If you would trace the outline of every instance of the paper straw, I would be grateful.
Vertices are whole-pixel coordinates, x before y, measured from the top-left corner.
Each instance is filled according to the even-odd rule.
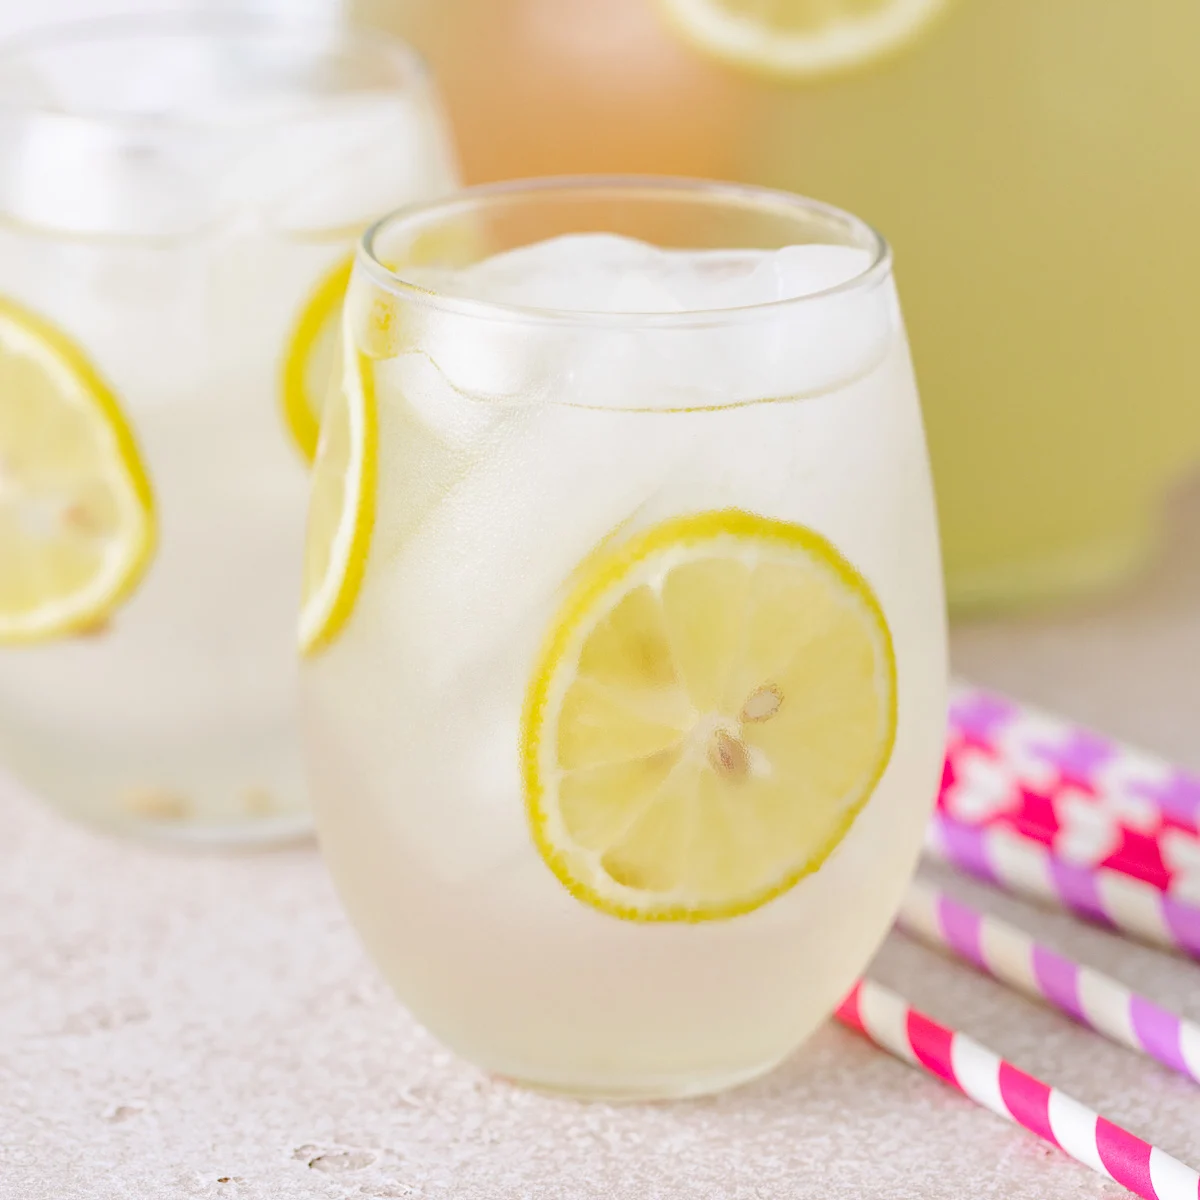
[[[1102,973],[1059,954],[999,918],[971,908],[919,880],[911,884],[898,916],[899,927],[929,944],[947,950],[1026,995],[1047,1002],[1070,1017],[1122,1045],[1145,1054],[1169,1068],[1200,1082],[1200,1027],[1127,988]]]
[[[1177,950],[1200,959],[1200,907],[1183,902],[1149,884],[1114,870],[1076,865],[1052,853],[1046,846],[1001,827],[980,827],[959,822],[939,812],[934,815],[926,834],[926,851],[981,879],[1011,891],[1052,902],[1084,918],[1161,947]]]
[[[1093,1112],[1074,1099],[1014,1067],[968,1037],[939,1024],[913,1008],[895,994],[870,980],[861,980],[838,1009],[837,1018],[891,1054],[934,1075],[953,1086],[980,1105],[1047,1140],[1076,1160],[1149,1200],[1199,1200],[1200,1176],[1191,1168]]]
[[[1200,775],[1072,722],[999,694],[957,682],[952,684],[949,717],[951,759],[956,749],[979,748],[1016,767],[1011,806],[1023,810],[1022,821],[1047,833],[1056,830],[1060,823],[1052,805],[1024,806],[1020,793],[1031,793],[1037,801],[1052,801],[1064,791],[1081,788],[1099,804],[1105,796],[1119,796],[1150,807],[1158,821],[1126,823],[1127,813],[1109,812],[1115,825],[1158,842],[1164,830],[1181,830],[1200,834]],[[1018,765],[1032,762],[1050,770],[1042,779],[1030,778]]]

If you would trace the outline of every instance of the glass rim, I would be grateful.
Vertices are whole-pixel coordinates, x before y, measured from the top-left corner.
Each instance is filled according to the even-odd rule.
[[[355,258],[377,285],[416,303],[459,315],[515,323],[602,328],[684,328],[753,319],[872,289],[891,276],[892,252],[889,243],[872,225],[841,208],[791,192],[755,185],[704,179],[657,175],[593,174],[537,177],[474,185],[433,200],[413,202],[381,217],[363,232]],[[561,193],[606,191],[634,196],[639,193],[684,199],[700,198],[732,207],[756,205],[820,218],[858,233],[860,247],[870,252],[870,260],[860,271],[841,283],[798,296],[748,305],[667,312],[611,312],[526,306],[441,293],[403,278],[376,254],[376,241],[385,231],[441,213],[450,216],[499,201]]]
[[[425,58],[406,40],[382,30],[353,28],[344,23],[331,23],[309,18],[280,17],[266,12],[188,11],[114,14],[62,20],[0,37],[0,72],[39,53],[67,47],[93,45],[159,37],[193,42],[255,40],[283,45],[290,42],[328,48],[349,47],[368,56],[385,58],[398,68],[398,80],[406,86],[430,87],[432,75]],[[12,99],[0,95],[0,114],[19,117],[68,119],[111,128],[171,129],[204,128],[206,122],[192,114],[124,112],[99,105],[83,105],[66,108],[38,99]],[[285,114],[272,119],[275,124],[286,125],[296,118]]]

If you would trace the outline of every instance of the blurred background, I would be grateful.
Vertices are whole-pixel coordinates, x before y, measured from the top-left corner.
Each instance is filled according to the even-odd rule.
[[[0,0],[0,35],[81,16],[137,12],[250,10],[302,21],[347,21],[386,28],[411,40],[432,63],[450,112],[466,182],[525,174],[599,170],[657,171],[741,179],[798,190],[850,209],[877,225],[892,241],[922,389],[939,498],[958,670],[1198,762],[1187,737],[1197,693],[1180,666],[1200,643],[1199,488],[1188,480],[1200,455],[1200,362],[1192,349],[1192,293],[1200,249],[1189,228],[1200,201],[1200,162],[1181,151],[1200,122],[1200,85],[1191,50],[1200,40],[1200,10],[1189,0],[1097,5],[1087,0],[958,0],[912,44],[855,72],[793,84],[729,65],[684,37],[653,0],[45,0],[38,6]]]

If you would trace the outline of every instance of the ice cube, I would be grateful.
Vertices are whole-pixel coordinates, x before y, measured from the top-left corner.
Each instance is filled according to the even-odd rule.
[[[808,244],[788,246],[772,251],[754,250],[666,251],[663,256],[670,272],[670,289],[684,311],[719,310],[763,305],[816,294],[847,282],[863,272],[870,260],[867,250],[841,245]]]
[[[814,294],[850,281],[869,264],[869,253],[861,248],[837,245],[793,245],[773,251],[748,249],[724,250],[666,249],[633,239],[605,233],[565,235],[506,251],[464,270],[443,275],[443,285],[455,294],[496,303],[573,312],[636,313],[700,312],[752,306]]]
[[[443,394],[446,386],[458,393],[459,403],[535,403],[554,398],[545,393],[550,364],[561,347],[561,339],[541,325],[520,320],[442,310],[435,305],[418,305],[414,305],[414,344],[442,378],[438,394]],[[445,426],[444,415],[414,393],[414,403],[433,424],[452,437],[453,433]],[[420,373],[424,369],[416,362],[401,366],[401,370]],[[448,406],[437,400],[437,406],[444,409]]]
[[[662,250],[646,243],[603,232],[561,236],[501,253],[461,273],[458,292],[496,303],[569,312],[617,313],[624,312],[678,312],[681,306],[665,285],[668,269]]]
[[[236,130],[225,131],[236,148],[220,180],[225,208],[252,213],[276,229],[295,234],[355,227],[400,204],[433,196],[454,186],[455,169],[437,112],[421,97],[368,93],[306,101],[267,96],[241,105]]]
[[[178,236],[198,231],[213,220],[218,210],[209,180],[218,160],[214,144],[195,130],[170,139],[132,127],[109,126],[67,115],[46,114],[1,130],[0,149],[0,189],[9,216],[38,228],[87,235]]]
[[[461,271],[421,269],[410,273],[411,282],[447,295],[479,301],[489,305],[567,312],[677,312],[680,306],[662,282],[661,252],[657,248],[611,235],[591,234],[559,238],[506,252]],[[576,381],[588,378],[591,337],[584,324],[558,323],[501,310],[457,311],[417,300],[412,305],[417,331],[414,339],[453,388],[468,396],[492,399],[573,402]]]
[[[818,295],[856,278],[870,263],[869,251],[849,246],[799,245],[776,250],[667,250],[610,233],[562,236],[512,250],[460,271],[424,272],[417,282],[452,296],[498,305],[582,313],[641,314],[696,314],[692,322],[552,322],[499,309],[458,312],[418,300],[422,324],[417,341],[454,387],[476,396],[558,402],[593,407],[654,408],[707,407],[819,392],[868,369],[879,360],[897,326],[898,316],[889,284]],[[809,303],[776,304],[812,295]]]

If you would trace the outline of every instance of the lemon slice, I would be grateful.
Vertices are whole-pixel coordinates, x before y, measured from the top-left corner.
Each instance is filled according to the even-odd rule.
[[[527,697],[521,745],[527,809],[535,843],[549,868],[575,897],[611,915],[639,921],[702,921],[747,913],[790,888],[829,857],[873,791],[891,755],[896,723],[895,663],[888,626],[868,582],[823,538],[810,529],[726,509],[667,521],[615,549],[599,548],[586,563],[547,641]]]
[[[296,445],[306,460],[312,462],[315,456],[319,435],[322,408],[339,352],[342,307],[353,265],[353,255],[338,263],[322,278],[305,304],[288,340],[284,359],[281,386],[281,400],[285,421]]]
[[[738,66],[767,74],[792,78],[812,77],[856,67],[898,51],[924,32],[929,23],[947,7],[950,0],[660,0],[668,17],[681,34],[704,51]]]
[[[75,343],[42,319],[5,300],[0,300],[0,643],[27,643],[92,629],[102,624],[134,588],[151,558],[155,537],[152,490],[134,438],[115,396]]]
[[[340,386],[331,390],[324,412],[311,482],[299,633],[300,652],[308,655],[331,642],[353,611],[365,570],[374,522],[378,435],[373,373],[370,361],[342,338],[344,366]]]

